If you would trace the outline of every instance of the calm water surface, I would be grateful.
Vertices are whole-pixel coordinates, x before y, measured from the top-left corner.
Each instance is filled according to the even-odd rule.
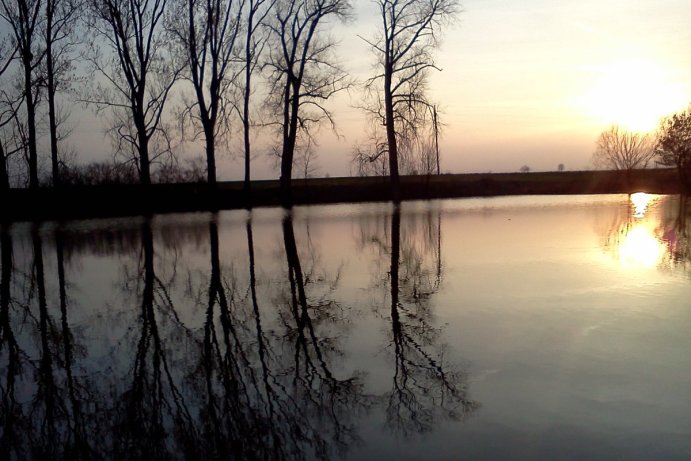
[[[14,225],[1,228],[0,333],[0,449],[3,458],[132,459],[421,459],[670,460],[691,458],[691,255],[685,205],[677,196],[615,195],[566,197],[520,197],[404,203],[398,210],[387,204],[299,207],[289,214],[279,209],[157,216],[145,218]]]

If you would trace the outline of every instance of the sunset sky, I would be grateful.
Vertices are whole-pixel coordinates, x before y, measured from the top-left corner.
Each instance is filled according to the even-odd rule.
[[[574,2],[547,0],[465,0],[457,23],[446,29],[436,63],[444,70],[432,76],[430,85],[434,100],[440,104],[446,126],[442,143],[442,171],[455,173],[516,171],[526,164],[534,171],[555,170],[561,162],[569,170],[590,168],[592,152],[597,135],[612,122],[637,130],[652,130],[660,117],[685,107],[691,100],[691,2],[683,0],[585,0]],[[360,94],[355,90],[332,103],[341,137],[337,138],[324,129],[320,138],[317,176],[340,176],[349,174],[350,150],[362,136],[366,123],[364,114],[353,106],[359,104]],[[357,35],[372,36],[379,24],[373,4],[365,0],[355,0],[356,18],[352,24],[331,28],[341,43],[343,65],[362,81],[372,73],[373,59],[365,44]],[[105,159],[109,147],[100,139],[98,126],[90,112],[77,110],[73,114],[75,130],[73,143],[77,149]],[[241,178],[241,163],[227,156],[220,161],[220,174],[224,180]],[[264,155],[260,155],[253,168],[257,179],[277,177]],[[261,135],[255,144],[259,146],[265,138]],[[199,147],[188,154],[202,154]]]

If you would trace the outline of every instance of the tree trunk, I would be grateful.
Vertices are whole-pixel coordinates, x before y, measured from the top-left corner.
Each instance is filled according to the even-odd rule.
[[[31,65],[32,57],[29,50],[23,57],[24,73],[24,88],[27,113],[28,132],[29,166],[29,187],[36,190],[39,186],[38,175],[38,162],[36,136],[35,115],[35,103],[32,90],[33,84],[31,73]]]
[[[140,184],[147,186],[151,184],[150,163],[148,148],[148,138],[144,120],[144,114],[137,114],[138,116],[135,122],[137,128],[138,142],[137,148],[139,156],[140,176]]]
[[[49,128],[52,175],[53,187],[60,187],[60,177],[57,140],[57,127],[55,101],[56,90],[53,55],[53,14],[54,14],[52,1],[47,1],[46,6],[46,64]]]
[[[140,140],[139,152],[140,156],[140,181],[142,185],[149,186],[151,183],[150,166],[150,162],[148,152],[148,142],[145,140]]]
[[[141,75],[139,82],[140,88],[136,94],[132,96],[131,102],[134,107],[133,120],[137,136],[137,147],[139,158],[139,163],[140,183],[145,186],[151,185],[151,171],[149,152],[149,137],[146,124],[146,118],[144,110],[145,104],[145,75]]]
[[[391,64],[387,62],[385,66],[384,86],[386,129],[389,163],[389,170],[391,182],[392,201],[395,203],[400,203],[400,182],[398,168],[398,162],[397,141],[395,129],[395,125],[392,93],[391,89],[393,69]]]
[[[4,148],[0,142],[0,192],[9,190],[10,187],[9,182],[9,174],[7,166],[7,159],[5,155]]]
[[[435,146],[436,168],[436,174],[440,176],[440,163],[439,140],[439,129],[438,124],[437,111],[436,106],[433,106],[433,121],[435,141]]]
[[[251,165],[250,132],[249,105],[251,93],[251,63],[252,57],[250,40],[251,40],[253,25],[253,13],[250,13],[248,21],[245,48],[245,85],[243,99],[243,120],[244,156],[244,191],[248,200],[251,188]]]
[[[299,82],[295,82],[289,77],[286,87],[286,91],[284,105],[284,128],[283,126],[284,138],[281,162],[281,171],[280,184],[282,200],[282,206],[287,207],[292,206],[292,201],[291,186],[293,159],[296,142],[298,118],[299,100]]]
[[[57,127],[55,103],[55,93],[54,80],[52,76],[51,70],[48,70],[48,94],[49,116],[50,143],[52,172],[52,181],[54,187],[59,187],[61,184],[60,171],[58,155]]]
[[[215,144],[213,132],[213,128],[210,123],[204,123],[203,121],[206,140],[207,173],[207,183],[211,188],[215,188],[217,183],[216,173],[215,150]]]

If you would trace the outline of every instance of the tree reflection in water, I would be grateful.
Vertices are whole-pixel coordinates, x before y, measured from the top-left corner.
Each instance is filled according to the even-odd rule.
[[[689,208],[689,201],[687,196],[680,196],[675,211],[674,219],[669,219],[665,226],[665,230],[663,235],[663,239],[667,245],[668,263],[670,267],[688,271],[689,264],[691,264],[691,252],[690,233],[688,220]]]
[[[7,458],[14,456],[19,457],[24,448],[25,441],[23,436],[28,433],[21,403],[17,401],[17,381],[20,377],[22,370],[22,360],[26,358],[26,353],[21,349],[15,334],[11,315],[16,312],[17,307],[12,298],[11,290],[12,276],[14,272],[13,255],[13,243],[8,226],[4,225],[0,229],[1,274],[0,279],[0,368],[2,374],[0,384],[1,397],[0,402],[1,433],[0,438],[0,452],[5,454]]]
[[[402,433],[430,431],[439,416],[458,420],[477,406],[468,399],[464,374],[445,361],[439,328],[434,328],[431,299],[442,281],[440,215],[428,214],[425,238],[404,230],[398,209],[377,238],[382,252],[378,289],[391,300],[376,307],[386,321],[392,355],[392,389],[383,396],[366,395],[363,372],[345,370],[340,361],[348,355],[343,345],[355,311],[335,297],[341,280],[340,269],[328,271],[311,237],[308,222],[297,230],[290,212],[281,219],[281,258],[272,258],[278,269],[267,266],[266,273],[258,271],[252,215],[246,220],[243,237],[225,240],[217,217],[169,229],[147,217],[130,226],[91,230],[33,227],[28,233],[31,250],[21,252],[21,268],[16,265],[11,228],[1,226],[0,333],[0,450],[14,458],[35,457],[86,459],[103,456],[130,459],[331,459],[359,442],[358,418],[378,404],[386,416],[387,426]],[[103,301],[104,306],[82,306],[71,297],[69,264],[84,255],[119,261],[118,302]],[[184,242],[208,249],[208,259],[196,259],[178,246]],[[47,265],[44,257],[53,247],[55,252]],[[227,253],[239,247],[244,256]]]
[[[281,316],[285,331],[285,338],[293,343],[293,365],[284,371],[292,371],[293,379],[291,384],[295,387],[294,402],[296,413],[309,416],[310,420],[301,430],[313,439],[312,447],[320,458],[327,458],[330,443],[341,452],[358,439],[352,421],[353,413],[366,406],[361,379],[357,374],[342,379],[335,376],[330,365],[332,357],[342,355],[336,337],[317,331],[319,327],[331,323],[338,328],[343,325],[334,311],[339,307],[335,301],[329,300],[323,295],[312,301],[306,291],[307,282],[324,284],[328,287],[327,294],[338,282],[338,275],[332,280],[328,277],[311,277],[304,273],[295,238],[292,216],[290,212],[283,218],[283,232],[290,292],[287,304],[288,313],[283,312]]]
[[[186,328],[179,320],[169,294],[169,287],[156,275],[154,257],[154,245],[150,221],[146,220],[141,225],[141,256],[140,271],[135,281],[125,279],[134,285],[125,288],[133,288],[139,299],[139,316],[137,323],[139,334],[135,349],[134,363],[129,371],[131,383],[115,404],[115,437],[113,449],[118,457],[125,459],[163,458],[168,456],[171,450],[188,455],[194,455],[195,428],[184,398],[175,376],[174,362],[168,358],[177,352],[170,349],[171,338],[188,336]],[[168,338],[162,337],[159,317],[164,320],[171,331]],[[175,441],[168,440],[169,434],[177,434]]]
[[[44,255],[44,239],[37,225],[33,225],[29,233],[30,263],[22,269],[15,266],[13,238],[5,225],[0,231],[2,259],[2,276],[0,282],[0,361],[2,398],[0,403],[2,418],[0,442],[0,452],[6,457],[13,459],[33,458],[42,459],[66,458],[73,459],[89,459],[93,453],[87,441],[87,431],[81,410],[84,385],[73,375],[74,358],[79,355],[74,344],[75,339],[69,327],[63,247],[57,232],[55,244],[58,276],[59,304],[59,322],[51,311],[55,310],[49,300]]]
[[[688,201],[686,197],[647,197],[655,204],[655,208],[639,206],[629,195],[628,206],[619,208],[607,214],[608,220],[598,222],[598,231],[602,237],[602,247],[616,258],[624,268],[652,268],[664,270],[685,270],[691,261],[691,254],[687,219],[688,209]]]
[[[431,310],[428,302],[429,298],[438,288],[441,277],[440,252],[436,256],[437,276],[433,284],[421,282],[428,278],[420,258],[416,258],[416,252],[408,246],[401,247],[401,216],[400,207],[396,206],[391,216],[391,264],[390,268],[391,328],[391,345],[393,349],[395,366],[386,412],[388,426],[395,431],[405,434],[413,432],[425,432],[432,429],[438,416],[459,420],[476,409],[478,404],[467,397],[467,382],[465,374],[444,361],[445,346],[439,343],[440,331],[431,325]],[[440,228],[435,237],[441,238]],[[435,234],[428,234],[432,239]]]
[[[390,215],[383,213],[376,217],[366,217],[360,222],[358,240],[361,251],[373,250],[375,264],[372,269],[374,284],[370,287],[374,308],[387,323],[389,342],[386,347],[393,354],[392,386],[386,397],[386,424],[389,429],[403,435],[431,431],[440,419],[460,420],[480,406],[468,397],[467,377],[461,368],[445,360],[447,346],[441,342],[442,330],[434,325],[433,295],[439,290],[443,277],[441,211],[433,208],[422,214],[413,209],[402,215],[400,207],[395,207]],[[388,258],[388,267],[383,265]],[[388,302],[382,300],[388,295]]]

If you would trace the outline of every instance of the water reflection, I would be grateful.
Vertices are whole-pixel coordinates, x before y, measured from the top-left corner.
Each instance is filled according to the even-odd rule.
[[[279,460],[394,457],[419,460],[431,446],[439,447],[438,456],[508,458],[516,446],[534,448],[529,441],[544,440],[560,454],[566,431],[574,447],[596,446],[592,433],[605,440],[597,452],[611,455],[610,428],[627,435],[646,433],[644,425],[688,427],[680,397],[689,384],[682,327],[688,324],[686,278],[668,276],[690,262],[686,201],[655,196],[643,210],[617,196],[591,205],[571,205],[522,206],[517,202],[453,202],[326,209],[312,208],[141,218],[137,220],[0,226],[0,453],[8,459],[47,458],[275,459]],[[650,323],[650,305],[663,306]],[[671,291],[662,280],[684,281]],[[654,406],[659,397],[675,402],[666,406]],[[662,378],[666,393],[653,392]],[[649,419],[662,414],[668,423]],[[609,306],[623,306],[614,316]]]
[[[414,209],[404,216],[398,206],[390,212],[361,219],[356,236],[360,250],[375,252],[374,265],[371,269],[372,284],[369,289],[375,310],[388,325],[386,350],[390,352],[393,363],[390,389],[386,395],[386,425],[393,432],[404,436],[432,430],[440,420],[460,420],[479,406],[467,396],[467,375],[452,361],[448,361],[447,346],[443,341],[443,332],[435,323],[432,299],[440,288],[443,278],[441,210],[430,209],[420,212]],[[376,300],[386,299],[387,294],[390,308],[386,312]],[[388,257],[388,268],[384,265]]]
[[[610,216],[610,220],[599,224],[600,231],[603,235],[602,246],[613,255],[621,268],[628,270],[647,270],[658,269],[667,271],[674,270],[685,270],[691,261],[691,253],[689,245],[689,230],[687,218],[689,210],[687,197],[663,197],[640,193],[630,195],[628,208],[617,208]]]
[[[688,219],[689,209],[689,201],[687,196],[680,196],[678,200],[676,208],[672,207],[672,216],[667,219],[665,225],[665,229],[662,238],[665,244],[667,262],[670,268],[674,268],[682,270],[686,270],[691,262],[691,257],[690,232]]]
[[[629,208],[621,208],[614,214],[611,222],[605,225],[603,246],[611,251],[616,258],[620,266],[625,269],[649,269],[658,267],[663,261],[665,253],[665,246],[661,237],[660,221],[656,217],[646,213],[651,205],[659,199],[649,194],[637,193],[629,196]]]
[[[64,266],[64,253],[60,235],[56,234],[55,247],[57,263],[59,301],[57,307],[49,299],[44,240],[35,224],[29,231],[29,258],[15,265],[15,244],[9,229],[4,226],[0,231],[2,262],[0,289],[0,385],[2,392],[0,403],[2,418],[0,442],[0,452],[10,458],[28,458],[51,459],[66,457],[73,459],[86,459],[91,457],[92,452],[88,442],[88,430],[82,411],[87,383],[75,375],[75,359],[83,356],[77,344],[79,335],[69,327],[67,287]]]
[[[387,425],[396,432],[407,435],[413,432],[425,432],[431,430],[437,417],[459,420],[479,406],[467,396],[467,383],[465,374],[444,361],[445,344],[440,344],[440,331],[432,327],[431,317],[433,313],[427,300],[438,290],[442,275],[441,252],[434,255],[436,260],[434,276],[431,280],[421,258],[416,257],[415,244],[417,239],[409,238],[401,241],[401,211],[397,205],[391,215],[391,264],[390,268],[391,330],[391,341],[388,348],[393,349],[395,366],[386,409]],[[433,248],[440,248],[441,236],[440,222],[436,220],[436,232],[427,233],[429,240],[438,239],[438,245],[427,245]],[[432,229],[433,221],[429,219],[427,228]]]
[[[371,304],[386,329],[386,347],[391,353],[390,390],[382,393],[367,385],[367,364],[344,367],[350,353],[344,346],[359,308],[341,294],[341,266],[327,266],[322,257],[322,246],[312,238],[309,220],[296,221],[289,212],[272,229],[281,233],[280,245],[270,250],[264,235],[258,259],[252,214],[240,225],[224,230],[218,214],[170,228],[149,217],[105,228],[63,225],[0,227],[1,272],[0,287],[0,451],[11,458],[88,459],[104,456],[128,459],[331,459],[362,443],[361,422],[368,414],[384,414],[386,427],[400,434],[430,431],[440,418],[458,420],[478,406],[467,395],[467,378],[443,342],[430,300],[443,281],[440,214],[402,217],[399,209],[384,217],[383,235],[369,235],[380,242],[381,257],[375,258]],[[104,274],[94,274],[88,267],[100,267]],[[424,236],[416,229],[424,221]]]
[[[656,196],[641,192],[631,194],[629,198],[633,209],[633,216],[636,218],[643,218],[647,210],[648,206],[656,200]]]
[[[628,229],[618,248],[619,256],[619,261],[622,267],[627,268],[653,268],[658,266],[662,259],[664,254],[664,247],[662,243],[654,234],[654,230],[647,225],[640,223],[636,223]]]

